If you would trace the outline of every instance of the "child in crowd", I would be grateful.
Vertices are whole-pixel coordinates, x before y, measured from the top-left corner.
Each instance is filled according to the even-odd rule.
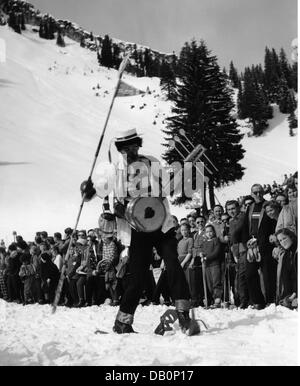
[[[190,226],[188,223],[184,223],[180,228],[181,232],[183,238],[179,241],[177,246],[178,258],[183,269],[186,270],[190,261],[192,257],[193,242],[193,238],[190,235]]]
[[[210,294],[214,301],[213,308],[220,308],[221,306],[222,287],[221,280],[221,273],[222,251],[221,243],[216,236],[214,225],[208,224],[205,228],[205,233],[206,239],[203,243],[202,247],[202,251],[200,252],[200,256],[202,260],[205,264],[205,271],[206,283]]]
[[[31,262],[31,255],[28,253],[24,253],[21,258],[22,265],[21,266],[19,273],[20,278],[24,285],[24,304],[30,304],[34,302],[34,295],[33,297],[34,289],[34,284],[36,271],[34,266]]]
[[[112,305],[118,305],[117,288],[117,283],[116,270],[115,268],[118,263],[119,257],[117,244],[113,237],[114,236],[110,234],[104,235],[103,233],[102,238],[103,242],[102,247],[102,260],[98,263],[97,268],[98,273],[103,275],[104,273],[105,288],[109,293],[112,300]]]

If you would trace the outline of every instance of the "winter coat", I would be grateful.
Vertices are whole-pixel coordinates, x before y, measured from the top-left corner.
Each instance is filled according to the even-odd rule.
[[[298,265],[297,258],[297,249],[293,248],[288,251],[286,251],[282,254],[280,264],[280,268],[277,272],[277,302],[283,299],[287,296],[289,296],[295,293],[297,294]]]
[[[201,265],[200,253],[202,250],[203,244],[206,239],[205,234],[205,230],[203,229],[199,235],[199,232],[198,232],[194,234],[193,254],[194,261],[194,265],[197,266]]]
[[[12,251],[14,252],[11,252],[6,261],[7,265],[7,275],[12,276],[18,275],[20,270],[21,264],[20,257],[21,259],[22,254],[17,251]]]
[[[205,240],[202,247],[202,251],[206,259],[205,262],[207,267],[208,266],[213,266],[221,264],[222,259],[223,255],[222,251],[222,247],[221,243],[217,237],[215,237],[210,240]]]
[[[69,279],[73,278],[76,273],[77,268],[80,266],[82,255],[82,251],[80,250],[75,246],[74,246],[70,248],[70,252],[68,260],[66,263],[67,264],[66,273],[66,274]]]
[[[272,258],[272,253],[273,245],[269,241],[269,236],[275,233],[276,221],[268,217],[263,207],[262,207],[259,218],[257,236],[257,241],[258,247],[263,259],[265,257]],[[247,210],[243,227],[243,243],[246,244],[250,240],[252,236],[251,231],[251,221],[255,203],[252,203]]]
[[[42,281],[46,282],[48,278],[49,279],[53,282],[57,282],[60,276],[59,271],[57,267],[51,260],[50,256],[48,257],[45,263],[42,260],[41,265],[41,277]]]
[[[19,275],[21,279],[25,279],[30,277],[34,277],[36,273],[35,268],[33,264],[25,264],[23,263],[20,269],[19,274]]]

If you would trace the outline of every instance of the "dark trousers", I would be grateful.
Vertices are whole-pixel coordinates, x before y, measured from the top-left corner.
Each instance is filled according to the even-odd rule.
[[[30,277],[26,277],[24,281],[24,301],[27,302],[31,301],[34,299],[33,294],[35,278],[32,276]]]
[[[137,232],[132,229],[131,244],[129,249],[130,257],[128,265],[128,284],[122,297],[120,307],[120,311],[129,314],[134,314],[145,285],[145,279],[147,275],[152,258],[153,250],[154,245],[158,253],[164,260],[168,278],[168,282],[172,297],[174,300],[184,299],[188,300],[190,297],[188,285],[182,268],[179,263],[177,251],[177,242],[174,231],[170,231],[165,234],[159,231],[149,233]]]
[[[78,298],[77,288],[76,284],[78,279],[77,278],[75,275],[74,278],[66,279],[67,281],[67,286],[66,295],[68,300],[70,304],[74,305],[78,303],[79,299]]]
[[[143,295],[145,296],[148,301],[151,301],[153,297],[154,292],[156,285],[152,270],[148,270],[148,272],[145,279],[146,279],[144,287]]]
[[[206,266],[205,270],[206,276],[206,283],[210,294],[214,301],[216,298],[221,299],[223,290],[222,286],[221,271],[221,264],[217,265],[209,266]]]
[[[45,299],[47,303],[53,303],[55,296],[56,289],[58,282],[58,278],[52,278],[50,281],[50,283],[45,282],[47,281],[42,281],[42,289],[44,296]]]
[[[33,293],[34,299],[36,302],[41,301],[45,300],[44,299],[42,288],[42,281],[40,277],[34,279],[33,288]]]
[[[165,270],[163,270],[160,275],[155,287],[152,300],[154,301],[152,302],[159,303],[160,301],[161,294],[165,302],[170,302],[171,300],[169,287],[167,277],[167,271]]]
[[[247,306],[249,302],[249,295],[247,283],[247,276],[246,272],[247,260],[247,253],[248,252],[244,251],[239,254],[237,264],[237,286],[236,284],[237,289],[237,293],[240,305],[243,306]]]
[[[261,287],[259,272],[258,271],[260,267],[260,263],[254,262],[249,263],[246,259],[246,274],[247,284],[249,296],[249,300],[250,304],[254,305],[255,304],[259,304],[263,305],[265,304],[265,300],[262,292]]]
[[[98,305],[104,302],[106,298],[110,296],[109,292],[106,290],[104,276],[92,276],[80,275],[79,279],[78,279],[76,284],[78,296],[80,301],[86,301],[90,305],[94,304]]]
[[[224,271],[223,293],[224,301],[226,302],[230,302],[230,293],[232,292],[234,300],[234,303],[237,307],[240,303],[239,301],[239,297],[237,293],[237,269],[235,265],[231,264],[226,264],[228,265],[224,266],[225,272]]]
[[[276,299],[276,281],[277,267],[277,263],[275,259],[271,256],[267,256],[262,260],[261,265],[261,270],[263,278],[265,294],[265,299],[266,303],[275,303]]]
[[[192,306],[199,306],[199,305],[203,306],[204,292],[202,273],[202,267],[200,266],[196,266],[192,268],[187,268],[185,272],[189,286]]]
[[[18,275],[9,275],[7,276],[7,280],[8,298],[11,300],[21,300],[21,283],[20,279]]]

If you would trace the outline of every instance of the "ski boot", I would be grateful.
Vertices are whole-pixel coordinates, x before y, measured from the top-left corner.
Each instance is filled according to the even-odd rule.
[[[133,319],[133,315],[125,313],[119,310],[116,317],[115,323],[113,327],[113,331],[119,334],[130,333],[135,333],[135,332],[132,327]]]

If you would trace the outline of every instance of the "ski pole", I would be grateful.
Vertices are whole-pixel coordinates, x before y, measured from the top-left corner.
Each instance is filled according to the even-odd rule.
[[[88,180],[91,179],[99,153],[101,148],[105,133],[108,121],[111,113],[115,98],[116,98],[119,88],[122,76],[128,61],[130,54],[127,54],[124,58],[119,67],[118,79],[116,87],[112,98],[107,116],[104,125],[98,145],[96,151],[92,165],[89,175]],[[55,297],[54,301],[52,305],[52,313],[55,313],[60,298],[63,285],[66,268],[66,262],[68,261],[70,252],[71,246],[73,242],[73,236],[74,236],[78,225],[82,210],[85,200],[85,194],[83,194],[79,210],[73,232],[71,236],[66,255],[64,260],[65,260],[60,276],[58,284],[56,290]]]
[[[205,299],[205,308],[208,308],[208,298],[207,294],[206,279],[205,266],[205,262],[203,259],[202,264],[202,271],[203,283]]]

